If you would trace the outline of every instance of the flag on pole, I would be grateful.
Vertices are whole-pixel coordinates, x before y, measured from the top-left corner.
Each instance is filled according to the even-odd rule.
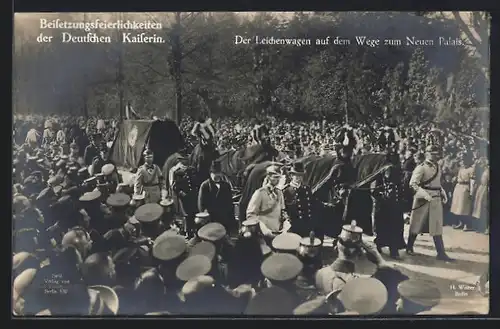
[[[127,121],[128,120],[136,120],[140,119],[140,116],[135,112],[130,104],[127,104],[125,108],[125,113]]]

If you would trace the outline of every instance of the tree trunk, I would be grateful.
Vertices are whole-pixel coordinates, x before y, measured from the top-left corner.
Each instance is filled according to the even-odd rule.
[[[182,102],[183,98],[182,91],[182,76],[181,72],[182,66],[182,47],[180,38],[181,28],[181,13],[177,12],[175,15],[175,24],[173,28],[172,35],[172,54],[173,58],[172,65],[173,72],[175,85],[176,103],[176,109],[175,114],[173,120],[179,125],[182,118]]]

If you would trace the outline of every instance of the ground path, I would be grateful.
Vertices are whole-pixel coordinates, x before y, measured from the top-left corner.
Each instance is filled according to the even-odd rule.
[[[448,255],[456,260],[455,262],[446,262],[435,259],[436,253],[432,237],[427,234],[421,235],[417,238],[414,249],[417,255],[409,256],[404,251],[400,252],[402,259],[395,261],[387,256],[389,250],[383,249],[385,259],[393,266],[397,268],[404,274],[410,278],[430,281],[436,284],[441,293],[441,303],[433,308],[430,313],[437,314],[454,314],[464,312],[478,312],[484,314],[488,313],[489,307],[489,300],[477,292],[475,285],[481,275],[489,269],[489,236],[481,233],[456,230],[450,227],[444,227],[443,236],[445,247]],[[374,273],[376,267],[367,260],[360,260],[357,269],[360,275],[370,275]],[[405,239],[407,239],[409,226],[405,225]],[[372,237],[364,236],[365,241],[373,241]]]

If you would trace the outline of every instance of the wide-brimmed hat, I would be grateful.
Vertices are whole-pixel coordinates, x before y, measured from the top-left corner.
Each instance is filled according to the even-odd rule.
[[[397,288],[398,292],[403,299],[419,306],[424,307],[429,309],[433,307],[439,303],[441,299],[441,295],[440,291],[434,282],[423,280],[408,279],[398,284]]]
[[[112,164],[105,164],[102,168],[100,172],[106,176],[110,175],[114,172],[115,168],[116,167]]]
[[[177,235],[165,235],[161,234],[163,235],[158,236],[154,242],[152,250],[153,257],[159,260],[164,261],[168,261],[176,259],[180,257],[185,252],[187,247],[185,239],[181,236]]]
[[[112,194],[107,198],[106,202],[109,206],[116,207],[120,207],[128,205],[131,199],[127,194],[121,193],[114,193],[116,194]]]
[[[110,287],[102,285],[95,285],[93,286],[89,286],[89,289],[97,291],[99,293],[99,297],[101,301],[109,310],[112,314],[117,315],[119,308],[119,299],[115,291]],[[100,309],[96,315],[101,315],[104,310]]]
[[[79,201],[84,202],[89,202],[97,200],[102,196],[101,192],[97,190],[92,190],[94,191],[84,193],[79,199]]]
[[[157,220],[161,217],[163,213],[163,209],[159,204],[153,203],[147,203],[137,208],[134,214],[135,218],[140,222],[152,222]]]
[[[225,228],[222,224],[214,222],[213,223],[209,223],[205,225],[198,230],[197,234],[199,238],[205,241],[214,242],[221,240],[227,233]]]
[[[295,256],[291,254],[285,253],[275,253],[264,260],[264,261],[261,265],[261,271],[263,275],[267,278],[271,280],[278,281],[286,281],[294,279],[299,275],[303,268],[302,262]]]
[[[201,241],[193,246],[190,250],[189,252],[189,256],[200,255],[206,256],[208,259],[213,260],[216,254],[216,249],[215,245],[211,242],[207,241]]]
[[[383,283],[376,279],[372,278],[356,278],[346,283],[338,297],[347,311],[354,311],[360,314],[366,315],[371,314],[377,314],[383,309],[387,302],[388,298],[388,292]]]
[[[176,276],[179,280],[184,281],[188,281],[197,277],[205,275],[209,273],[212,267],[212,263],[210,259],[203,255],[194,255],[187,258],[177,267],[176,272]]]

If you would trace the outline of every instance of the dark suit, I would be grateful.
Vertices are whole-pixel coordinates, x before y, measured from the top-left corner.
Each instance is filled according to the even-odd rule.
[[[182,204],[182,208],[183,208],[187,216],[186,215],[185,229],[188,234],[194,233],[193,231],[195,228],[194,221],[197,210],[197,198],[199,190],[199,184],[197,180],[197,174],[194,168],[189,167],[184,170],[179,170],[175,172],[173,179],[172,188],[174,192],[179,198]]]
[[[198,207],[200,212],[207,210],[210,215],[211,220],[223,224],[228,231],[232,231],[236,223],[232,198],[232,192],[229,183],[221,180],[218,188],[216,184],[212,179],[207,179],[201,184],[198,196]]]
[[[317,225],[315,222],[317,219],[318,202],[313,195],[310,187],[303,185],[296,187],[292,185],[288,185],[283,191],[287,212],[291,220],[291,231],[303,237],[309,236],[310,231],[315,229]]]
[[[97,146],[95,146],[91,144],[86,147],[84,153],[84,161],[86,166],[87,166],[91,165],[95,157],[99,156],[99,153],[96,147]]]
[[[411,210],[412,206],[411,206],[413,199],[413,192],[409,186],[409,182],[411,178],[413,172],[416,167],[416,163],[413,157],[404,160],[402,167],[402,189],[401,193],[402,197],[403,212],[407,212]]]

